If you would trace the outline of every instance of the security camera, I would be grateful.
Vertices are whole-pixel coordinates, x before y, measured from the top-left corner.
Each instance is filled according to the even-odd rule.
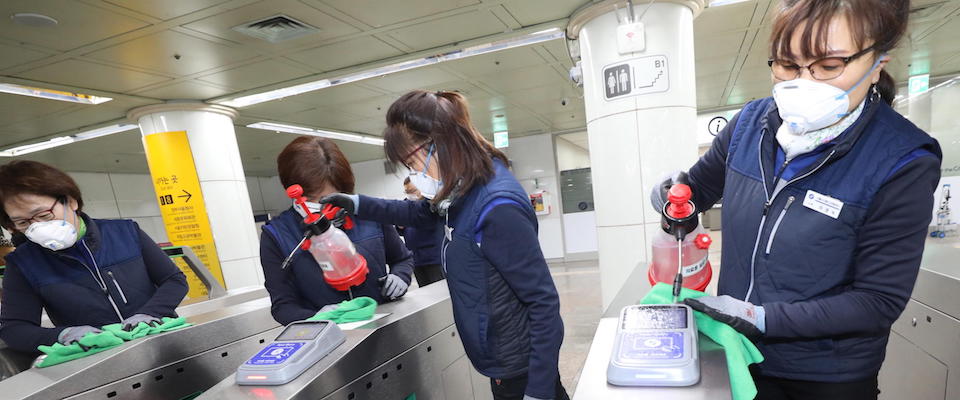
[[[568,99],[566,98],[562,98],[561,101],[561,106],[566,106],[568,103]]]
[[[582,87],[583,83],[583,79],[581,66],[581,62],[577,60],[577,62],[569,71],[569,79],[578,87]]]

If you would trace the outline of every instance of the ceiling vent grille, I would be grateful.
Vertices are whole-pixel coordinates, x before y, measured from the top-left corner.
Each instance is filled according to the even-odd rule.
[[[238,32],[274,43],[280,42],[319,32],[319,29],[306,24],[290,17],[283,15],[277,15],[237,26],[232,29]]]

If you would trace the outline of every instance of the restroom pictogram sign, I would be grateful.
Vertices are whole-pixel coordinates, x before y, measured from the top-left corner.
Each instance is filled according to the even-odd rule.
[[[626,60],[603,68],[601,81],[604,92],[604,97],[607,101],[624,97],[669,91],[668,65],[666,56],[657,55]]]

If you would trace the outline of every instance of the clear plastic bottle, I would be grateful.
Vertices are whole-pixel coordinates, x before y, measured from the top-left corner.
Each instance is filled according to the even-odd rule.
[[[345,291],[354,286],[360,285],[365,281],[368,270],[366,261],[362,255],[358,254],[352,242],[344,232],[334,226],[325,218],[320,218],[312,228],[316,234],[310,237],[310,244],[309,251],[321,268],[326,282],[337,290]]]
[[[709,283],[712,277],[712,268],[708,260],[710,240],[699,225],[695,230],[686,236],[682,244],[683,278],[683,287],[703,291]],[[676,275],[678,266],[677,240],[673,236],[659,230],[652,241],[652,253],[650,269],[648,277],[652,285],[660,281],[671,285]]]

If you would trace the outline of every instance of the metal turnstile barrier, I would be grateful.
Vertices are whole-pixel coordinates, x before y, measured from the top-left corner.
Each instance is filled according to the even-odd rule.
[[[233,374],[203,394],[199,399],[334,399],[351,400],[374,399],[402,399],[412,394],[418,399],[478,400],[491,398],[489,380],[476,373],[466,357],[454,324],[447,285],[443,281],[409,292],[402,300],[380,306],[376,313],[388,315],[346,332],[347,341],[291,382],[280,386],[237,386]],[[276,329],[271,333],[278,334],[282,329]]]

